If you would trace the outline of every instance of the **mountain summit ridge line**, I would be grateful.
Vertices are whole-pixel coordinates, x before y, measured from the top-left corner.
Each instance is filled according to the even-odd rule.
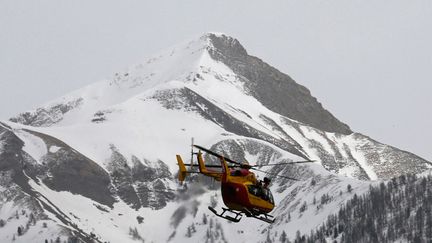
[[[214,33],[210,32],[204,34],[197,39],[199,40],[185,41],[181,44],[165,52],[172,52],[178,49],[184,48],[185,43],[201,42],[193,46],[192,52],[202,52],[207,51],[214,60],[221,62],[230,68],[242,78],[248,92],[269,109],[295,120],[328,132],[336,132],[344,134],[348,134],[352,133],[351,129],[345,124],[341,122],[325,109],[322,106],[307,88],[297,83],[287,75],[281,72],[254,56],[250,56],[238,40],[234,38],[221,33]],[[27,125],[40,126],[40,121],[35,121],[37,114],[43,115],[46,111],[43,107],[35,110],[21,113],[9,120]],[[61,111],[55,114],[64,114],[68,112],[71,107],[75,106],[83,100],[77,99],[69,101],[65,106],[54,108]],[[104,82],[115,83],[120,86],[127,78],[116,75],[113,80]],[[150,63],[157,60],[159,53],[149,58],[146,63]],[[186,74],[181,72],[174,72],[178,77]],[[139,86],[139,83],[129,83],[130,86]],[[199,54],[195,61],[200,66]],[[177,63],[173,63],[172,67],[175,71]],[[134,65],[135,69],[139,68],[142,64]],[[189,69],[195,69],[192,65]],[[47,122],[53,124],[57,122],[53,121],[54,122]]]

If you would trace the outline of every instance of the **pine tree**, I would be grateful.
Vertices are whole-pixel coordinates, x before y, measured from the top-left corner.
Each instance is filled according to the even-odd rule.
[[[281,234],[279,239],[281,243],[286,243],[287,241],[287,235],[285,231],[283,231],[282,234]]]
[[[203,220],[202,221],[204,225],[206,225],[208,220],[207,221],[207,217],[206,214],[203,214]]]
[[[300,210],[300,213],[302,213],[307,209],[307,205],[305,200],[302,205],[299,210]]]
[[[316,185],[316,181],[315,178],[312,178],[311,182],[311,186],[315,186]]]
[[[136,227],[134,228],[129,227],[129,235],[131,235],[134,240],[142,240],[142,238],[138,231]],[[93,233],[92,234],[95,236]]]
[[[270,237],[270,231],[267,232],[267,237],[265,243],[272,243],[273,242]]]
[[[191,238],[192,236],[192,231],[190,225],[187,229],[186,237]]]
[[[37,224],[36,223],[36,220],[33,213],[30,213],[29,218],[29,222],[33,225]]]
[[[300,231],[297,230],[296,232],[295,243],[301,243],[302,241],[301,235]]]
[[[213,220],[214,219],[210,218],[209,225],[210,228],[213,228]]]
[[[335,228],[333,231],[333,237],[334,239],[338,237],[338,230]]]
[[[430,208],[427,209],[429,209],[426,213],[426,218],[425,231],[425,235],[428,240],[432,240],[432,213]],[[425,202],[429,205],[431,205],[431,202]]]

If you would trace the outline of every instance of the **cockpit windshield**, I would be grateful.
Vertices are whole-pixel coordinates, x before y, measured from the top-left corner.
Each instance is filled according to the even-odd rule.
[[[249,185],[248,188],[249,193],[250,193],[267,201],[271,203],[271,204],[275,204],[274,203],[273,197],[271,192],[268,188],[264,188],[260,186],[253,185]]]

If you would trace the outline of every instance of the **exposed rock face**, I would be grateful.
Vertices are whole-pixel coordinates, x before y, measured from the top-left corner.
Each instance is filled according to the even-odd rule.
[[[38,181],[39,177],[51,189],[57,191],[68,191],[75,194],[79,194],[92,199],[104,205],[111,206],[115,201],[110,189],[111,183],[108,173],[95,163],[59,140],[50,136],[32,131],[24,130],[44,140],[47,146],[57,146],[61,148],[54,152],[50,152],[41,158],[41,164],[39,164],[30,156],[22,150],[24,143],[11,131],[0,126],[0,140],[4,141],[4,148],[0,154],[0,170],[12,170],[14,174],[23,171],[29,176]]]
[[[112,154],[108,162],[108,169],[119,197],[133,208],[138,209],[141,207],[150,207],[156,209],[160,209],[166,206],[167,203],[175,198],[175,195],[170,188],[166,184],[166,180],[172,179],[172,176],[167,166],[162,161],[158,161],[154,164],[148,161],[141,162],[137,157],[132,156],[131,161],[132,165],[129,166],[128,161],[118,150],[114,145],[111,146]]]
[[[112,178],[113,178],[113,183],[120,198],[132,207],[136,209],[141,206],[139,199],[136,194],[134,187],[133,189],[131,170],[127,163],[127,159],[123,155],[119,153],[115,147],[112,147],[112,154],[109,162],[108,163],[108,169]]]
[[[227,131],[240,135],[264,140],[274,144],[285,150],[302,157],[306,157],[301,147],[291,138],[283,139],[276,139],[261,131],[256,129],[245,123],[235,118],[231,115],[208,100],[204,98],[197,93],[187,88],[183,88],[178,90],[165,90],[158,92],[151,98],[157,100],[162,103],[166,109],[178,109],[188,111],[194,111],[201,115],[205,119],[212,121],[222,127]]]
[[[87,197],[107,206],[111,207],[115,201],[114,197],[116,194],[124,201],[134,208],[149,207],[156,209],[161,209],[170,201],[175,198],[175,194],[166,184],[166,180],[171,180],[172,176],[167,165],[161,161],[154,162],[138,160],[134,155],[131,159],[132,166],[128,166],[128,160],[113,145],[111,158],[108,163],[109,174],[97,164],[57,139],[48,135],[28,130],[25,131],[43,140],[47,147],[56,146],[58,149],[43,156],[39,164],[30,156],[22,150],[24,143],[11,131],[0,125],[0,171],[9,171],[13,174],[23,171],[37,181],[39,177],[51,189],[57,191],[67,191]]]
[[[58,191],[68,191],[72,193],[79,194],[92,199],[102,204],[112,207],[115,200],[111,191],[111,180],[107,172],[94,162],[71,148],[65,144],[51,137],[40,134],[40,136],[52,141],[46,144],[54,143],[62,146],[59,150],[53,153],[48,153],[42,160],[45,165],[44,167],[51,176],[43,178],[43,182],[52,189]]]
[[[245,79],[244,82],[250,93],[269,109],[290,118],[304,123],[325,131],[346,134],[353,133],[347,125],[341,122],[329,112],[323,108],[316,98],[312,96],[309,90],[305,87],[296,83],[293,79],[264,62],[259,58],[249,55],[241,44],[235,38],[224,36],[217,36],[213,34],[208,34],[214,48],[209,48],[209,53],[214,59],[222,62],[233,70],[237,74]]]
[[[264,115],[259,116],[261,120],[279,134],[277,138],[257,129],[234,117],[230,114],[199,94],[187,88],[157,91],[150,99],[155,99],[168,109],[188,111],[194,111],[207,120],[212,121],[226,130],[238,135],[263,140],[301,157],[309,159],[307,151],[311,151],[318,156],[320,162],[324,168],[335,173],[344,174],[363,180],[374,180],[378,178],[389,179],[396,175],[404,173],[419,173],[427,169],[430,163],[419,157],[373,140],[366,136],[356,133],[346,135],[339,133],[329,133],[291,120],[286,117],[282,117],[276,121]],[[227,146],[222,150],[241,161],[245,156],[234,151],[245,150],[234,143]],[[295,130],[296,138],[303,137],[308,143],[300,145],[291,135],[287,133],[287,127]],[[365,161],[374,173],[370,174],[366,171],[364,165]]]
[[[20,151],[24,144],[15,134],[8,130],[0,124],[0,171],[14,170],[22,166],[20,155],[21,155]]]
[[[80,106],[83,102],[82,98],[78,98],[78,99],[64,103],[60,103],[49,107],[43,108],[39,108],[34,111],[25,112],[18,115],[16,117],[10,118],[10,121],[20,123],[25,125],[38,126],[49,126],[55,124],[63,119],[63,115],[69,111]]]
[[[381,178],[390,179],[396,175],[400,175],[408,173],[415,174],[419,174],[427,170],[432,163],[412,153],[405,151],[399,149],[389,145],[383,144],[370,138],[370,137],[358,133],[352,134],[356,139],[364,141],[357,149],[365,154],[365,159],[371,163],[376,174]]]

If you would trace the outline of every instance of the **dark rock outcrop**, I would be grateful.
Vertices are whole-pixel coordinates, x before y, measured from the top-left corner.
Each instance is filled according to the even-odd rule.
[[[211,41],[213,47],[208,48],[211,57],[222,62],[229,67],[238,75],[244,78],[244,83],[249,93],[261,102],[264,106],[277,113],[325,131],[346,134],[352,133],[348,125],[344,124],[323,108],[322,104],[318,102],[316,98],[312,96],[309,90],[305,87],[297,83],[290,77],[256,57],[249,55],[239,41],[233,38],[224,35],[220,36],[209,34],[208,37]]]
[[[57,123],[63,119],[63,115],[73,109],[80,106],[83,102],[83,98],[78,98],[78,99],[63,103],[56,104],[49,107],[39,108],[35,110],[21,113],[15,117],[8,119],[13,122],[20,123],[26,125],[36,126],[40,126],[44,127],[53,125],[53,124]]]
[[[50,152],[41,158],[41,164],[37,163],[32,157],[22,150],[24,145],[23,141],[18,138],[12,131],[0,125],[0,141],[2,145],[0,156],[0,170],[7,171],[12,171],[13,175],[23,172],[37,182],[39,177],[50,189],[57,191],[67,191],[87,197],[100,203],[111,207],[115,201],[110,189],[111,185],[111,181],[108,173],[97,164],[88,158],[79,153],[61,141],[48,135],[28,130],[22,130],[43,140],[48,147],[52,146],[56,146],[60,148],[55,152]]]
[[[132,165],[129,165],[126,157],[113,145],[111,145],[112,154],[108,162],[108,169],[119,197],[133,208],[138,209],[141,207],[150,207],[154,209],[160,209],[166,206],[167,203],[175,198],[175,194],[173,192],[166,184],[167,183],[163,180],[172,179],[172,176],[167,165],[160,160],[155,163],[145,160],[143,162],[135,156],[132,156],[131,161]]]
[[[151,98],[159,101],[166,109],[181,109],[192,110],[196,112],[206,119],[215,123],[223,128],[227,131],[239,135],[263,140],[273,144],[283,149],[299,156],[307,158],[302,149],[298,144],[292,142],[292,138],[286,139],[277,139],[237,119],[208,100],[188,88],[183,88],[175,90],[165,90],[157,92]]]

